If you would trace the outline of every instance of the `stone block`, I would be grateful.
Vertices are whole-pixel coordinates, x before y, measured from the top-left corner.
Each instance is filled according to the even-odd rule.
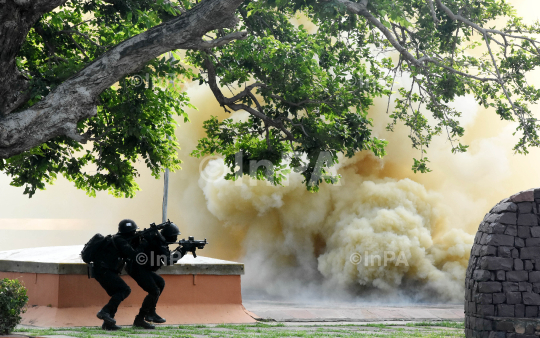
[[[482,247],[482,245],[476,244],[474,244],[471,250],[471,256],[480,256],[480,251]]]
[[[473,272],[473,276],[472,278],[477,281],[486,281],[490,280],[491,276],[491,273],[487,270],[476,270]]]
[[[485,238],[483,237],[482,236],[481,244],[493,246],[514,246],[514,236],[507,235],[501,234],[486,234]]]
[[[534,237],[530,238],[525,239],[526,247],[536,247],[540,246],[540,238]]]
[[[483,228],[484,229],[483,231],[489,234],[504,234],[504,233],[506,229],[506,225],[499,223],[489,223],[485,222],[482,224],[485,224]]]
[[[481,293],[493,293],[502,291],[502,287],[501,282],[479,282],[478,285],[479,286],[478,291]]]
[[[533,292],[538,293],[540,293],[540,283],[533,283]]]
[[[506,338],[506,334],[505,332],[495,331],[490,331],[488,338]]]
[[[532,292],[532,284],[528,282],[519,282],[519,291],[522,292]]]
[[[485,319],[485,317],[482,321],[482,330],[489,331],[493,330],[494,326],[493,321],[489,319]]]
[[[515,317],[520,318],[524,318],[525,312],[525,305],[521,304],[516,304],[515,307]]]
[[[474,330],[481,330],[483,326],[482,319],[482,318],[475,317],[471,317],[471,328]]]
[[[497,304],[497,316],[502,317],[514,317],[514,305],[503,304],[499,304],[498,306]]]
[[[486,293],[480,293],[475,295],[475,300],[477,304],[492,304],[493,302],[492,298],[492,294]]]
[[[519,214],[517,222],[518,227],[519,226],[537,226],[538,222],[537,218],[535,214],[527,213],[529,214]],[[528,235],[530,236],[530,230]],[[518,235],[519,233],[519,228],[518,230]]]
[[[477,313],[482,316],[494,316],[495,311],[494,310],[494,305],[478,304],[477,305]]]
[[[495,329],[498,331],[514,332],[514,327],[512,322],[508,321],[496,321],[495,324]]]
[[[490,256],[484,256],[486,257],[481,257],[480,262],[480,268],[486,270],[500,270],[511,271],[513,268],[513,259],[511,258],[494,257]],[[537,249],[535,248],[529,248],[532,249]],[[540,249],[540,247],[537,248]]]
[[[522,191],[514,195],[509,198],[512,202],[516,203],[523,202],[534,202],[535,197],[534,196],[534,189],[528,189],[530,190]]]
[[[503,282],[502,284],[503,288],[503,292],[507,293],[510,292],[515,292],[519,291],[519,284],[515,282]]]
[[[495,208],[494,206],[490,212],[493,213],[511,212],[515,212],[517,211],[519,207],[517,204],[511,202],[507,202],[505,203],[500,203],[495,206]]]
[[[481,248],[480,252],[480,256],[496,256],[497,254],[497,248],[496,246],[488,245],[483,245]]]
[[[540,257],[540,247],[522,247],[520,251],[520,258],[523,259],[534,259]]]
[[[525,309],[525,317],[529,318],[533,318],[538,316],[538,306],[526,306]]]
[[[480,241],[482,237],[484,234],[483,232],[479,231],[478,231],[475,236],[475,238],[474,243],[478,243],[476,244],[480,243]]]
[[[517,248],[523,248],[525,246],[525,242],[523,238],[517,237],[515,237],[515,241],[514,246]]]
[[[540,283],[540,271],[533,271],[529,272],[529,282],[534,283]]]
[[[518,204],[517,205],[519,211],[519,214],[529,214],[533,213],[533,202],[522,202]]]
[[[524,292],[523,294],[522,292],[523,303],[526,305],[540,305],[540,295],[536,293],[530,292]]]
[[[525,239],[531,237],[530,231],[530,227],[528,226],[522,225],[518,225],[518,237]],[[537,216],[533,215],[531,215],[535,217]]]
[[[535,333],[535,325],[532,323],[527,323],[526,328],[525,334],[528,335],[534,335]],[[536,335],[535,337],[537,338]]]
[[[472,302],[468,302],[468,309],[469,313],[474,314],[476,314],[477,313],[476,308],[476,303]]]
[[[495,279],[498,281],[505,281],[506,279],[506,275],[505,277],[506,272],[503,270],[498,270],[497,272],[496,270],[496,275]]]
[[[488,234],[486,233],[482,233],[480,240],[478,244],[483,245],[487,244],[486,243]]]
[[[534,266],[531,260],[524,260],[524,270],[529,271],[530,271],[534,270]]]
[[[531,233],[532,237],[540,237],[540,227],[538,226],[534,226],[532,227],[531,228]]]
[[[506,280],[511,282],[513,281],[515,282],[528,281],[528,274],[530,274],[526,271],[522,270],[520,271],[508,271],[506,274]]]
[[[491,214],[484,219],[485,222],[492,223],[499,223],[509,225],[516,225],[517,223],[517,217],[516,213],[512,212],[503,212],[505,213],[497,214]]]
[[[488,227],[490,223],[484,222],[485,221],[481,222],[479,227],[478,230],[479,231],[486,233],[488,231]]]
[[[498,257],[509,258],[511,257],[511,252],[513,248],[514,247],[504,246],[499,246],[498,249],[497,255]]]
[[[504,234],[513,236],[517,236],[517,225],[507,225],[505,230]]]
[[[524,264],[523,266],[523,261],[520,259],[516,259],[518,258],[514,259],[514,270],[518,271],[523,270]]]
[[[513,305],[516,304],[520,304],[522,303],[522,299],[521,292],[506,292],[506,300],[507,304]]]
[[[520,257],[519,250],[514,248],[513,250],[512,248],[512,258],[518,258]]]
[[[494,293],[493,292],[492,297],[493,304],[500,304],[505,303],[506,299],[506,297],[505,293]]]

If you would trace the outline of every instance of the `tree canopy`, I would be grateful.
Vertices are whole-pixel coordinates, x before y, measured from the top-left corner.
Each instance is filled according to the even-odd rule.
[[[228,112],[244,110],[250,114],[246,121],[220,120],[214,116],[203,124],[208,136],[200,140],[192,155],[222,154],[233,174],[239,151],[243,160],[242,172],[227,176],[232,179],[243,173],[264,178],[263,168],[250,173],[249,161],[268,160],[274,164],[273,181],[280,184],[287,167],[302,168],[308,189],[317,190],[320,183],[335,181],[316,163],[322,151],[330,154],[335,164],[339,153],[349,157],[364,149],[384,157],[386,141],[374,137],[368,111],[375,97],[388,97],[390,122],[388,130],[401,123],[409,128],[411,145],[419,150],[419,159],[413,159],[413,171],[429,172],[426,150],[434,136],[449,138],[453,152],[463,152],[468,148],[459,141],[465,132],[459,121],[460,112],[450,106],[456,98],[470,94],[483,107],[490,107],[504,120],[517,122],[519,139],[513,150],[523,153],[540,144],[537,122],[529,108],[540,100],[540,91],[527,82],[527,75],[540,64],[538,44],[534,36],[540,32],[540,23],[525,24],[506,0],[361,0],[195,0],[5,0],[0,3],[0,121],[0,169],[12,177],[12,185],[23,186],[30,196],[61,174],[91,195],[100,190],[108,190],[116,196],[132,197],[137,190],[135,160],[141,157],[156,177],[166,168],[179,168],[174,132],[176,115],[188,121],[184,108],[190,105],[188,95],[169,86],[171,77],[209,86],[220,105]],[[318,27],[314,34],[291,22],[300,13]],[[399,87],[395,80],[399,74],[412,79],[407,87]],[[98,168],[89,173],[88,164]]]

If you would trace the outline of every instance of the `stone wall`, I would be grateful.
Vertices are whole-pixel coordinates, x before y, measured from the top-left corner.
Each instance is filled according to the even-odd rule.
[[[539,224],[540,188],[521,192],[499,202],[483,219],[473,245],[465,280],[465,329],[466,337],[505,338],[537,338],[540,333],[539,307],[540,303],[540,228]]]

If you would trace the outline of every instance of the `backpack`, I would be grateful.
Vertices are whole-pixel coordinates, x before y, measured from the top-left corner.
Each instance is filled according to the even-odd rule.
[[[106,237],[98,233],[91,238],[85,245],[80,255],[82,259],[85,263],[89,263],[94,261],[97,253],[101,251],[106,245],[113,241],[111,235],[106,236]]]

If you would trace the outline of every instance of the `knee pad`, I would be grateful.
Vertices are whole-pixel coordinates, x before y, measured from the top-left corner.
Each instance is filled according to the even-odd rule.
[[[161,293],[161,291],[160,290],[156,288],[157,289],[153,289],[149,291],[151,292],[148,292],[148,294],[154,297],[159,298],[159,297]]]
[[[162,279],[158,281],[157,283],[159,290],[160,288],[160,294],[164,289],[165,285],[165,281]]]

